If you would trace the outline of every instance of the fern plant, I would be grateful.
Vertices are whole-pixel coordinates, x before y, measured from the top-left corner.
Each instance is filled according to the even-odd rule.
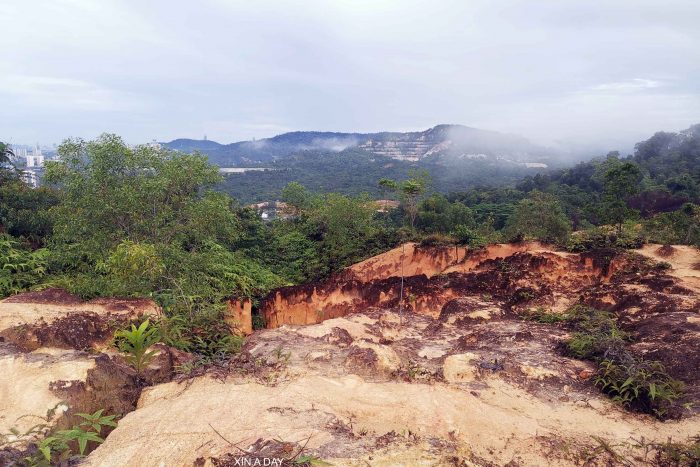
[[[21,248],[20,244],[7,234],[0,234],[0,297],[3,297],[25,291],[30,287],[37,284],[46,273],[48,251],[45,249],[40,249],[32,252]]]
[[[114,336],[119,350],[127,354],[125,358],[129,364],[133,366],[137,373],[141,374],[155,356],[157,351],[148,349],[159,341],[158,329],[154,327],[150,327],[150,323],[147,319],[137,328],[133,323],[130,329],[117,331]]]

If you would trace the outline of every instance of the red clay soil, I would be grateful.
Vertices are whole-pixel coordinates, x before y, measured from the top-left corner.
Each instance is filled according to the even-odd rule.
[[[669,257],[673,256],[676,252],[676,249],[674,248],[670,245],[663,245],[656,250],[656,254],[662,257]]]
[[[426,271],[415,275],[407,274],[403,281],[403,307],[414,312],[437,317],[445,303],[462,296],[477,293],[489,294],[506,300],[509,305],[515,305],[532,294],[536,296],[551,295],[553,291],[561,289],[570,292],[605,281],[615,268],[615,251],[603,250],[577,255],[535,251],[528,251],[526,245],[495,245],[486,249],[462,253],[452,247],[410,248],[411,255],[406,254],[404,271]],[[397,259],[402,247],[358,264],[321,282],[304,284],[274,290],[261,302],[260,309],[269,329],[285,324],[314,324],[327,319],[339,317],[369,307],[394,308],[399,306],[402,282],[400,277],[401,263]],[[434,253],[435,263],[430,263],[430,251]],[[418,266],[410,263],[414,259],[422,264]],[[370,272],[378,274],[378,278],[371,278]]]
[[[7,298],[4,301],[12,303],[32,303],[45,304],[68,305],[75,305],[83,303],[83,300],[63,289],[57,288],[50,288],[45,290],[21,293]]]

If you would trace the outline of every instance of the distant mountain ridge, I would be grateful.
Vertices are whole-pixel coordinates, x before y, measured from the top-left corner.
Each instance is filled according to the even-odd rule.
[[[223,144],[208,140],[178,139],[162,144],[168,148],[185,152],[199,151],[207,155],[212,163],[222,166],[268,163],[306,150],[338,152],[348,148],[356,148],[378,155],[400,160],[416,162],[430,157],[443,157],[446,162],[477,158],[485,158],[520,163],[535,163],[544,164],[556,154],[550,149],[536,145],[522,137],[458,125],[442,124],[424,131],[412,132],[345,133],[339,132],[296,131],[264,139]]]

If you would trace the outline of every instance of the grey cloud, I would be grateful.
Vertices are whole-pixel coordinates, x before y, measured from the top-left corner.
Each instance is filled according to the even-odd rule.
[[[56,142],[67,136],[92,137],[103,131],[116,131],[132,142],[207,136],[222,142],[265,137],[288,130],[369,131],[423,129],[438,123],[453,123],[520,134],[545,143],[588,144],[623,150],[656,130],[678,130],[700,120],[700,3],[682,0],[557,1],[357,0],[351,2],[312,0],[247,2],[229,0],[132,2],[116,0],[31,0],[1,3],[0,98],[6,109],[0,115],[1,140]]]

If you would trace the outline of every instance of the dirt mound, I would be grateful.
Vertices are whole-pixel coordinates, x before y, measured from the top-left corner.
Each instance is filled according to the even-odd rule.
[[[116,330],[125,326],[128,320],[123,317],[113,317],[109,315],[102,315],[92,312],[82,312],[78,311],[59,318],[47,323],[42,320],[33,324],[25,324],[0,331],[0,339],[17,347],[23,351],[28,352],[44,347],[67,349],[86,350],[107,345]]]
[[[87,313],[104,319],[125,320],[136,319],[148,315],[157,315],[161,312],[159,308],[152,300],[140,299],[128,299],[104,298],[85,302],[59,289],[50,289],[42,291],[16,295],[0,301],[0,332],[12,328],[18,328],[22,326],[46,326],[57,320],[80,313]],[[51,300],[56,297],[56,301]]]
[[[21,293],[7,298],[4,301],[8,303],[34,303],[43,304],[66,305],[76,305],[83,302],[80,298],[60,288],[51,288],[38,291]]]
[[[672,256],[676,253],[676,249],[673,246],[669,245],[664,245],[655,250],[655,254],[661,257],[667,258]]]

